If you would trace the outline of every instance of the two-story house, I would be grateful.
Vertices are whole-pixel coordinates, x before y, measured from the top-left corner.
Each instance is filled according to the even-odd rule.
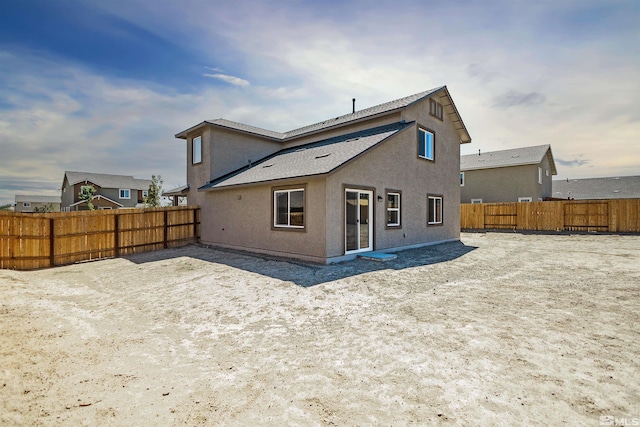
[[[96,191],[92,203],[96,209],[106,209],[133,208],[142,204],[147,193],[152,180],[138,179],[131,176],[81,172],[65,171],[62,185],[61,204],[61,211],[88,210],[87,203],[79,198],[83,186],[92,186]]]
[[[187,179],[189,203],[201,205],[201,241],[213,245],[327,263],[350,259],[360,253],[378,250],[390,251],[459,239],[460,222],[458,177],[460,143],[469,143],[471,139],[446,86],[437,88],[286,132],[281,133],[223,119],[204,121],[175,135],[187,142]]]
[[[460,171],[461,203],[527,202],[549,200],[552,196],[552,176],[557,174],[556,168],[550,145],[542,145],[512,149],[465,155],[460,157]]]

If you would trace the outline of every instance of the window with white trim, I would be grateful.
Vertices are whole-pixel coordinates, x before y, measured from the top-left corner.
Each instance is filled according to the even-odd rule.
[[[119,192],[119,198],[122,199],[130,199],[130,189],[120,189]]]
[[[442,212],[442,203],[443,199],[442,196],[428,195],[428,225],[439,225],[443,223]]]
[[[387,213],[387,227],[400,227],[400,202],[401,194],[398,192],[388,192],[387,195],[386,207]]]
[[[142,190],[142,197],[144,198],[148,197],[148,190]]]
[[[541,184],[542,184],[543,175],[542,172],[542,168],[540,167],[538,167],[538,183]]]
[[[532,197],[518,197],[518,202],[532,202]]]
[[[31,203],[29,202],[23,202],[23,207],[31,207]]]
[[[460,172],[460,185],[462,188],[465,184],[465,174],[464,172]]]
[[[294,188],[296,189],[278,190],[274,190],[274,227],[279,228],[304,228],[304,188]]]
[[[419,157],[429,160],[434,160],[434,153],[435,137],[434,133],[422,128],[418,128],[418,153]]]
[[[479,199],[471,199],[471,204],[482,204],[483,202],[481,198]]]
[[[201,136],[197,136],[192,139],[192,163],[194,164],[201,163],[202,161],[202,138]]]

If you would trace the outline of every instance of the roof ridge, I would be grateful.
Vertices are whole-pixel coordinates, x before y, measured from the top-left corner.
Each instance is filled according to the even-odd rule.
[[[389,101],[331,119],[331,118],[284,132],[280,132],[222,118],[208,120],[205,122],[220,126],[256,134],[276,139],[283,141],[325,129],[332,126],[346,124],[353,121],[373,116],[379,114],[388,113],[405,107],[445,88],[446,86],[441,86]]]

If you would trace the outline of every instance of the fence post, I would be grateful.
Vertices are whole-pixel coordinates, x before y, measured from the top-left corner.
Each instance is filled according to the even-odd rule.
[[[50,266],[53,267],[55,266],[55,229],[54,225],[55,220],[54,217],[51,217],[49,222],[50,230]]]
[[[163,248],[166,249],[168,248],[168,211],[164,210],[163,214],[164,218],[164,227],[163,244]]]
[[[115,257],[119,257],[120,253],[119,248],[119,214],[115,212],[114,217],[114,255]]]
[[[193,209],[193,235],[195,240],[195,244],[199,242],[198,227],[200,209],[199,207]]]

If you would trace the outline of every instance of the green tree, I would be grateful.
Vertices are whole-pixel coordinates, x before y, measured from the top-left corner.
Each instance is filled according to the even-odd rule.
[[[150,207],[160,207],[161,205],[160,199],[162,186],[163,182],[160,175],[152,175],[152,179],[148,191],[147,195],[144,199],[145,206]]]
[[[12,204],[5,204],[0,206],[0,211],[9,211],[12,206]]]
[[[89,210],[95,210],[95,208],[92,202],[93,199],[96,193],[95,187],[91,186],[82,186],[80,193],[78,195],[80,200],[82,200],[87,202],[87,206]]]

